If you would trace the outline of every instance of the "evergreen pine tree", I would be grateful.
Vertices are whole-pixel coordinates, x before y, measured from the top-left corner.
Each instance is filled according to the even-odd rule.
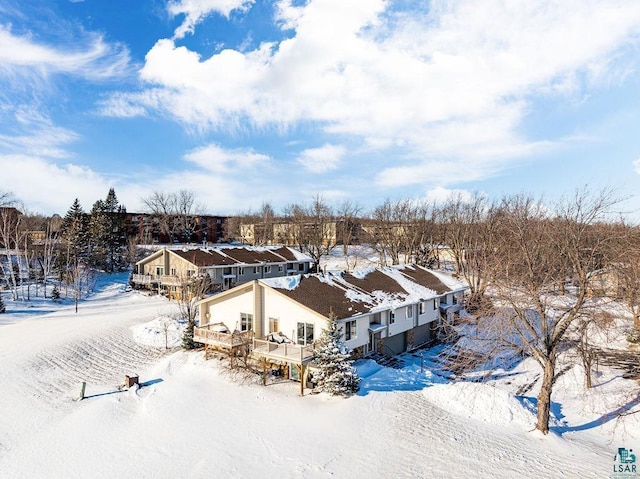
[[[0,314],[2,314],[6,313],[6,307],[3,300],[2,295],[0,295]]]
[[[60,299],[60,292],[58,287],[56,284],[53,289],[51,293],[51,299],[54,301],[56,301]]]
[[[182,347],[188,350],[196,348],[199,344],[194,341],[194,336],[195,320],[189,319],[185,328],[182,339]]]
[[[331,313],[328,327],[324,330],[314,350],[315,356],[314,364],[318,368],[314,371],[313,378],[319,391],[329,393],[333,395],[349,395],[358,391],[360,380],[354,367],[350,354],[342,340],[341,330],[338,326],[336,317]]]
[[[87,215],[83,211],[78,199],[76,198],[72,206],[65,216],[62,226],[62,238],[65,244],[66,249],[64,263],[61,269],[61,279],[63,276],[67,283],[73,286],[74,294],[75,308],[77,312],[82,289],[82,273],[84,268],[87,264],[89,253],[89,244]]]
[[[89,235],[89,254],[91,266],[101,269],[107,269],[107,265],[108,247],[107,248],[109,230],[108,219],[106,212],[105,203],[101,200],[94,202],[91,212],[88,231]]]
[[[93,205],[89,227],[91,250],[91,263],[96,267],[112,272],[126,266],[121,247],[125,244],[124,229],[124,220],[123,213],[127,212],[119,203],[114,189],[110,188],[105,200],[98,200]]]
[[[104,202],[104,209],[107,224],[106,239],[107,258],[109,271],[115,271],[126,266],[126,260],[123,253],[123,247],[125,244],[124,219],[125,207],[119,204],[114,188],[111,187]]]
[[[69,253],[73,259],[86,257],[88,246],[87,219],[78,199],[76,198],[64,217],[61,229],[62,237],[67,245]]]

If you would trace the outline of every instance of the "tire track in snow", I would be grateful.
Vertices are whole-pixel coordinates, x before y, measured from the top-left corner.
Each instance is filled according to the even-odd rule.
[[[70,401],[69,395],[78,393],[82,381],[87,382],[88,390],[95,388],[102,390],[116,387],[124,382],[125,375],[139,372],[147,368],[171,352],[139,344],[134,341],[128,327],[116,327],[109,330],[100,332],[95,336],[77,340],[38,353],[21,368],[23,374],[12,374],[10,378],[0,379],[0,384],[9,381],[17,393],[37,398],[53,409],[61,403]]]
[[[537,477],[553,478],[558,477],[602,477],[610,465],[597,456],[587,461],[583,453],[579,458],[567,454],[559,455],[553,449],[554,437],[542,439],[534,433],[524,439],[531,442],[532,447],[523,449],[522,432],[454,415],[430,403],[420,392],[398,395],[388,429],[394,442],[407,445],[406,460],[401,464],[395,464],[394,470],[401,477],[517,477],[524,471],[531,475],[531,471],[537,471]],[[540,448],[540,440],[547,442],[549,450],[547,455]],[[499,463],[505,475],[496,475],[495,463]],[[443,450],[443,442],[450,454],[436,454]]]

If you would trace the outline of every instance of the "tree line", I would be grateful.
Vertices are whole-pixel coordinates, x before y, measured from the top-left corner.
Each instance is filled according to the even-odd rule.
[[[553,387],[558,375],[558,356],[568,348],[575,352],[584,368],[586,387],[593,386],[592,369],[598,351],[589,341],[596,329],[606,327],[611,318],[608,308],[613,301],[627,308],[635,327],[629,334],[629,338],[640,338],[640,230],[615,212],[621,201],[611,189],[595,192],[586,187],[552,202],[524,194],[492,198],[477,194],[469,196],[456,195],[441,203],[403,199],[386,201],[367,212],[349,202],[334,210],[318,195],[307,205],[290,204],[278,216],[266,202],[258,212],[238,215],[235,231],[242,236],[242,225],[254,224],[252,240],[257,244],[279,242],[278,233],[282,234],[317,261],[341,243],[345,249],[355,240],[369,244],[378,251],[381,264],[415,263],[439,269],[445,266],[469,286],[466,308],[473,315],[465,319],[475,336],[458,350],[457,368],[489,363],[505,357],[533,357],[541,367],[541,388],[537,398],[537,429],[548,433]],[[445,325],[453,332],[456,325]]]

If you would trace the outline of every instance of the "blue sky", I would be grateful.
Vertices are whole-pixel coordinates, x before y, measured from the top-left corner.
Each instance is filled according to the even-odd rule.
[[[142,209],[140,199],[155,191],[191,190],[210,214],[233,214],[269,202],[278,210],[293,202],[305,203],[318,192],[336,207],[348,199],[369,209],[389,198],[442,199],[452,192],[481,192],[493,197],[522,192],[553,198],[586,185],[595,190],[608,186],[627,199],[626,211],[640,210],[640,3],[636,0],[479,1],[341,0],[106,0],[0,0],[0,190],[11,191],[34,212],[63,214],[77,196],[86,210],[112,186],[129,211]]]

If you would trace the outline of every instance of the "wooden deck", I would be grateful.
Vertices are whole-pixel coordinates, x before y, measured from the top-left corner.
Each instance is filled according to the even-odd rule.
[[[244,345],[252,344],[250,343],[253,338],[253,332],[251,331],[237,332],[233,333],[216,331],[209,328],[210,325],[204,325],[206,326],[194,328],[194,341],[208,345],[231,349]]]
[[[146,274],[132,274],[132,281],[137,284],[142,284],[147,285],[156,284],[160,282],[159,276]]]
[[[273,360],[292,362],[298,364],[309,362],[314,358],[312,346],[304,346],[288,343],[278,343],[262,339],[253,339],[252,355],[258,356]]]

